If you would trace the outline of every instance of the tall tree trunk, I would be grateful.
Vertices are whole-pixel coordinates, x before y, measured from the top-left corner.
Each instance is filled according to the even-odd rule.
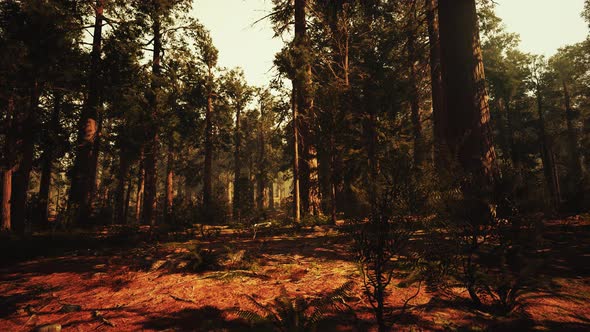
[[[114,224],[125,224],[126,222],[125,214],[126,204],[126,199],[128,195],[125,194],[125,186],[128,181],[129,171],[131,164],[129,157],[128,151],[121,147],[119,155],[119,168],[117,176],[117,186],[115,196],[115,213]]]
[[[468,175],[474,176],[474,180],[482,185],[493,184],[499,173],[491,134],[490,115],[478,26],[478,21],[475,0],[439,0],[439,6],[441,62],[442,75],[447,115],[448,130],[446,134],[448,146],[452,156],[457,162],[457,166]]]
[[[132,177],[128,175],[127,185],[126,198],[125,196],[124,209],[122,221],[123,225],[128,223],[128,214],[131,196],[132,184]]]
[[[39,195],[38,202],[38,221],[42,224],[46,224],[48,220],[48,213],[49,195],[51,183],[52,167],[55,156],[54,145],[57,144],[55,138],[59,131],[59,119],[61,110],[62,100],[61,94],[56,92],[54,95],[54,105],[51,120],[49,125],[47,137],[45,139],[45,145],[42,157],[42,170],[41,174]]]
[[[236,112],[235,139],[234,162],[234,172],[233,195],[233,216],[236,221],[241,221],[241,165],[241,111],[241,107],[237,107]]]
[[[17,149],[19,156],[18,166],[12,176],[11,216],[12,228],[19,234],[24,235],[26,230],[27,197],[34,152],[34,123],[37,119],[39,99],[39,89],[38,82],[34,82],[30,92],[30,98],[28,108],[24,113],[16,117],[16,127]]]
[[[422,128],[422,121],[420,111],[420,96],[418,84],[418,74],[419,70],[418,65],[418,58],[416,49],[417,31],[416,6],[416,2],[413,0],[410,11],[411,18],[409,22],[407,40],[407,55],[409,63],[409,100],[411,113],[413,136],[413,153],[414,167],[417,169],[421,169],[425,158],[425,155]]]
[[[11,214],[12,182],[12,177],[17,165],[15,152],[14,127],[14,119],[15,115],[14,110],[14,97],[10,96],[7,103],[6,124],[6,131],[4,153],[5,153],[4,157],[6,162],[5,168],[3,173],[2,190],[2,221],[0,231],[8,231],[12,229]]]
[[[297,93],[296,84],[293,80],[292,102],[293,120],[293,142],[294,146],[293,163],[293,216],[295,224],[300,222],[300,213],[301,209],[300,202],[300,188],[299,165],[299,120],[297,98]]]
[[[102,35],[104,0],[96,0],[95,9],[95,18],[91,59],[91,66],[89,74],[88,96],[82,112],[79,124],[77,152],[73,170],[72,185],[70,191],[70,206],[75,209],[75,217],[77,222],[82,222],[87,221],[91,211],[92,197],[92,192],[95,185],[96,177],[96,156],[97,152],[95,142],[99,134],[98,125],[98,109],[100,105],[100,93],[101,89],[100,74],[100,67],[102,47]]]
[[[144,195],[145,177],[145,173],[144,162],[143,151],[141,155],[138,172],[138,180],[136,197],[135,214],[135,221],[139,224],[141,219],[142,203],[142,199]]]
[[[440,40],[438,15],[437,11],[438,5],[438,0],[426,0],[427,17],[429,40],[431,84],[433,118],[434,140],[434,161],[435,167],[440,174],[443,170],[448,169],[449,164],[448,160],[449,156],[448,148],[446,146],[446,133],[448,126],[447,120],[448,116],[443,98],[443,89],[441,65],[440,64],[441,59]]]
[[[551,146],[551,142],[547,133],[546,128],[544,115],[542,95],[539,87],[537,87],[536,95],[537,101],[537,109],[539,120],[538,119],[539,140],[544,173],[546,184],[550,194],[552,209],[557,210],[561,207],[561,195],[558,175]]]
[[[513,166],[520,170],[521,165],[520,160],[520,152],[516,143],[514,135],[514,117],[513,110],[511,106],[511,98],[507,96],[507,97],[503,98],[505,102],[504,106],[506,114],[506,123],[507,133],[510,150],[510,158]]]
[[[302,152],[301,156],[303,161],[299,166],[299,170],[301,190],[301,201],[304,211],[312,215],[321,214],[321,193],[319,185],[319,180],[317,154],[313,134],[313,118],[312,114],[313,110],[313,99],[311,93],[311,86],[312,80],[311,65],[307,60],[305,56],[301,56],[297,61],[297,65],[298,69],[296,77],[298,111],[300,116],[300,122],[299,126]],[[294,43],[300,52],[310,52],[307,31],[306,13],[307,7],[307,0],[295,0],[295,30]]]
[[[212,139],[213,131],[212,117],[213,107],[213,94],[212,87],[209,87],[207,99],[207,103],[205,120],[206,124],[205,131],[205,149],[204,172],[203,201],[204,208],[207,210],[211,208],[212,184],[212,170],[213,148],[213,143]],[[213,79],[212,68],[208,68],[208,73],[211,86],[213,83]]]
[[[145,171],[145,187],[143,205],[144,205],[143,218],[143,223],[147,225],[155,225],[156,221],[156,210],[157,170],[158,144],[159,144],[157,119],[158,115],[158,98],[160,85],[160,81],[161,64],[160,66],[162,48],[161,23],[157,12],[153,18],[153,26],[154,44],[152,64],[152,77],[150,97],[150,120],[148,133],[149,137],[146,145],[144,165]]]
[[[575,118],[574,110],[572,109],[569,88],[565,80],[562,80],[562,82],[564,93],[564,100],[566,113],[567,129],[568,146],[570,161],[570,174],[571,182],[574,186],[579,187],[579,182],[582,176],[582,160],[578,143],[578,138],[574,124]]]
[[[174,196],[174,154],[170,147],[168,151],[167,162],[167,173],[165,187],[166,185],[165,208],[165,218],[166,222],[171,222],[173,218]]]
[[[264,201],[266,186],[266,164],[265,147],[264,124],[264,106],[261,101],[260,110],[259,133],[258,132],[259,158],[258,157],[259,163],[257,187],[258,191],[257,201],[257,205],[258,211],[264,211]]]

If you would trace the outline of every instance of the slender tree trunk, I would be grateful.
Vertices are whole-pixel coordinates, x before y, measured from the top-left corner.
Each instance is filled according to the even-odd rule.
[[[171,222],[173,218],[174,198],[174,156],[173,152],[169,148],[167,159],[167,173],[166,182],[165,187],[166,185],[165,210],[165,217],[167,222]]]
[[[154,46],[152,64],[152,77],[150,97],[150,106],[151,110],[148,135],[149,136],[145,151],[145,158],[144,162],[145,172],[145,187],[143,203],[144,207],[143,216],[143,223],[147,225],[155,225],[156,221],[156,208],[157,202],[156,198],[157,182],[157,168],[158,146],[159,142],[158,133],[158,99],[160,84],[160,78],[161,66],[160,66],[162,46],[161,25],[160,19],[156,12],[153,19],[153,24]]]
[[[233,215],[235,220],[241,221],[241,188],[241,133],[241,107],[237,107],[236,112],[235,139],[234,162],[234,172],[233,195]]]
[[[505,103],[504,107],[506,113],[506,117],[507,123],[506,121],[507,134],[509,143],[510,151],[510,158],[513,166],[520,170],[521,165],[520,160],[520,152],[516,143],[514,135],[514,116],[513,111],[511,107],[511,97],[504,97]]]
[[[293,216],[295,224],[300,222],[300,213],[301,209],[300,204],[300,194],[299,171],[299,120],[297,98],[297,92],[295,82],[293,80],[292,102],[293,120],[293,142],[294,146],[293,165]]]
[[[476,181],[482,185],[492,184],[499,175],[496,159],[496,155],[492,139],[488,98],[486,87],[482,55],[479,38],[478,21],[476,10],[475,0],[439,0],[439,7],[441,58],[441,65],[447,115],[448,130],[446,136],[446,141],[453,157],[456,158],[457,164],[466,174],[474,176]]]
[[[274,195],[274,182],[271,182],[269,186],[269,195],[268,193],[269,199],[269,208],[272,212],[275,208]]]
[[[34,153],[34,141],[33,134],[34,123],[37,119],[38,106],[39,102],[39,89],[38,82],[35,82],[31,88],[30,97],[28,108],[24,113],[17,116],[16,127],[17,149],[19,156],[19,162],[15,172],[12,175],[11,217],[12,225],[13,229],[19,234],[24,235],[26,230],[27,197]]]
[[[121,147],[119,155],[119,168],[117,176],[117,186],[115,196],[116,203],[115,204],[115,213],[114,224],[122,224],[126,223],[125,213],[126,205],[125,207],[126,201],[125,188],[126,183],[128,182],[129,172],[131,161],[129,160],[129,156],[128,151]]]
[[[564,100],[566,112],[568,146],[570,161],[571,182],[574,186],[578,186],[582,176],[582,160],[578,143],[578,138],[574,124],[575,118],[574,110],[572,109],[569,88],[565,80],[562,81],[564,93]]]
[[[135,221],[139,224],[141,219],[142,203],[142,199],[144,195],[145,178],[144,159],[142,152],[141,156],[138,174],[138,181],[136,197],[135,216]]]
[[[205,120],[206,124],[205,131],[205,149],[204,172],[203,201],[204,208],[207,210],[211,208],[212,188],[212,170],[213,148],[213,143],[212,139],[213,131],[212,117],[213,107],[213,94],[212,87],[210,87],[208,92],[206,113]],[[212,84],[213,79],[212,68],[209,68],[209,76],[210,84]]]
[[[265,147],[264,124],[264,106],[261,101],[260,110],[259,133],[258,137],[259,153],[259,168],[257,190],[258,188],[257,205],[258,211],[264,211],[264,201],[266,186],[266,162]]]
[[[417,169],[421,169],[425,158],[424,153],[424,146],[422,128],[422,121],[420,111],[420,96],[418,84],[418,73],[419,71],[416,50],[417,31],[415,12],[416,14],[416,4],[414,0],[411,6],[410,12],[411,18],[408,29],[407,48],[407,54],[409,62],[409,97],[412,123],[414,152],[413,150],[414,167]]]
[[[52,167],[55,156],[54,148],[56,143],[55,138],[59,131],[59,119],[61,111],[62,97],[59,93],[54,93],[54,105],[51,119],[49,127],[49,133],[45,139],[45,145],[42,157],[42,170],[41,174],[39,195],[38,202],[38,221],[42,224],[46,224],[48,220],[48,213],[49,195],[51,183]]]
[[[127,184],[127,189],[125,197],[124,209],[122,221],[123,225],[128,223],[128,214],[131,196],[132,184],[132,177],[128,175]]]
[[[90,215],[92,200],[92,192],[95,185],[96,173],[96,156],[97,152],[95,142],[99,134],[98,125],[98,109],[100,105],[100,92],[101,88],[100,75],[100,67],[102,47],[102,35],[104,0],[96,0],[95,9],[95,18],[91,59],[91,66],[89,74],[88,97],[83,109],[79,124],[77,153],[73,171],[72,185],[70,191],[70,206],[75,209],[75,218],[77,222],[85,222]]]
[[[542,159],[544,174],[547,186],[550,196],[553,210],[558,210],[561,205],[561,195],[559,181],[554,160],[554,156],[551,147],[551,143],[546,131],[545,121],[543,107],[543,103],[540,88],[537,86],[537,109],[539,118],[538,125],[541,155]]]
[[[447,120],[448,116],[443,98],[443,92],[442,75],[440,62],[441,58],[438,12],[437,14],[438,0],[426,0],[427,17],[429,40],[431,84],[434,138],[434,159],[435,167],[440,175],[445,170],[449,168],[449,153],[446,144],[446,133],[448,126]]]
[[[12,177],[16,167],[17,166],[14,145],[14,116],[15,118],[14,109],[14,97],[10,96],[8,101],[6,117],[6,131],[4,153],[5,153],[6,163],[3,174],[2,189],[2,222],[0,231],[9,231],[12,229],[11,214],[12,182]]]

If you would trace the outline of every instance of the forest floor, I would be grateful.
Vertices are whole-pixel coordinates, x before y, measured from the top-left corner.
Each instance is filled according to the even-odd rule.
[[[376,329],[369,304],[363,294],[361,277],[350,249],[350,238],[337,227],[318,226],[298,231],[262,231],[255,235],[250,231],[239,231],[230,229],[182,234],[170,232],[151,233],[145,227],[140,234],[124,229],[110,228],[95,232],[33,237],[19,247],[5,241],[0,246],[6,259],[0,264],[0,331],[31,331],[45,324],[58,324],[66,331],[233,331],[251,330],[251,325],[232,312],[232,308],[255,310],[255,305],[245,297],[250,296],[260,303],[269,304],[284,291],[291,297],[301,296],[308,299],[321,296],[352,280],[355,286],[347,303],[355,313],[330,313],[320,324],[318,331],[364,331]],[[396,323],[394,330],[425,331],[479,331],[483,330],[502,331],[590,331],[590,220],[579,218],[546,222],[544,235],[548,242],[549,258],[537,277],[546,281],[546,287],[529,291],[523,297],[523,305],[519,313],[509,317],[499,318],[470,307],[464,289],[452,289],[453,294],[421,288],[417,296],[410,301],[404,318]],[[395,282],[387,302],[392,307],[401,307],[406,299],[417,293],[417,285],[403,287]]]

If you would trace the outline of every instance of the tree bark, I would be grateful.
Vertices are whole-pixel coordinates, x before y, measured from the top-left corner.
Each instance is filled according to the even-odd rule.
[[[565,80],[562,80],[564,95],[564,100],[566,113],[567,129],[568,146],[570,161],[570,173],[571,183],[575,186],[577,186],[582,176],[582,160],[578,144],[578,138],[574,124],[575,118],[574,110],[572,109],[569,88]]]
[[[479,34],[475,0],[439,0],[439,9],[442,81],[444,89],[448,128],[446,135],[446,141],[452,156],[460,170],[468,176],[473,176],[475,181],[482,185],[493,184],[499,176],[499,171],[496,160],[496,155],[492,140],[488,99]]]
[[[235,220],[241,221],[241,181],[241,114],[242,108],[237,106],[236,113],[235,137],[234,164],[234,172],[233,195],[233,215]]]
[[[435,167],[440,175],[444,169],[449,169],[449,153],[446,144],[446,133],[448,126],[447,119],[448,115],[445,108],[443,89],[441,66],[440,62],[441,60],[440,42],[438,12],[438,0],[426,0],[427,17],[429,40],[431,85],[433,120],[434,142],[434,161]]]
[[[543,107],[543,103],[540,88],[537,87],[536,95],[537,101],[537,108],[539,119],[538,123],[539,137],[544,174],[547,186],[550,195],[552,208],[554,211],[559,209],[561,205],[561,195],[558,175],[555,164],[554,157],[551,147],[551,143],[546,131],[545,121]]]
[[[167,222],[171,222],[173,218],[174,196],[174,155],[170,148],[169,149],[167,159],[167,173],[166,182],[165,187],[166,185],[165,210],[165,217]]]
[[[157,119],[158,115],[158,97],[160,85],[161,59],[162,44],[161,27],[160,17],[155,13],[153,19],[153,26],[154,44],[152,64],[152,78],[150,96],[150,115],[148,127],[148,134],[149,136],[145,151],[144,167],[145,171],[145,187],[143,203],[144,207],[142,222],[147,225],[155,225],[156,221],[156,208],[157,202],[156,198],[157,182],[157,170],[158,144],[159,144]]]
[[[141,218],[142,204],[142,200],[144,193],[145,179],[145,175],[144,162],[143,151],[141,154],[139,169],[138,172],[138,181],[136,197],[135,214],[135,220],[139,225]]]
[[[6,165],[3,173],[2,192],[2,222],[0,231],[9,231],[12,229],[11,214],[12,182],[12,177],[16,167],[16,158],[14,146],[14,116],[15,118],[14,109],[14,97],[10,96],[7,104],[6,123],[6,128],[5,145],[4,149]]]
[[[34,127],[34,123],[37,119],[38,106],[39,102],[39,87],[38,82],[34,82],[30,92],[30,98],[27,110],[16,116],[16,129],[15,133],[16,141],[16,146],[19,156],[18,166],[12,176],[11,215],[12,227],[14,231],[21,235],[25,235],[26,227],[27,197],[30,178],[30,174],[32,167],[34,152],[34,140],[33,135]]]
[[[42,224],[47,224],[48,213],[49,195],[51,183],[52,167],[55,156],[55,144],[57,144],[55,137],[58,133],[60,129],[59,126],[59,119],[61,111],[62,97],[60,93],[54,93],[54,105],[51,120],[49,125],[47,137],[45,137],[45,145],[42,157],[42,170],[41,174],[39,195],[38,202],[38,221]]]
[[[297,60],[296,78],[298,111],[300,116],[299,128],[302,153],[301,157],[303,162],[299,164],[299,169],[301,192],[301,202],[306,213],[313,215],[317,215],[321,214],[321,192],[319,186],[319,180],[317,154],[317,150],[315,146],[312,127],[313,98],[311,94],[312,75],[311,70],[311,64],[307,61],[305,56],[300,56]],[[310,52],[307,31],[306,13],[307,5],[307,0],[295,0],[295,29],[294,44],[300,54]]]
[[[121,147],[119,155],[119,168],[117,176],[117,186],[115,196],[116,203],[115,204],[115,213],[114,224],[125,224],[126,222],[125,214],[126,206],[126,199],[128,195],[125,195],[125,186],[128,181],[130,165],[131,163],[128,152],[122,147]]]
[[[80,223],[88,220],[91,212],[92,194],[96,179],[96,156],[97,152],[95,142],[99,134],[98,125],[98,109],[100,105],[100,92],[101,88],[100,75],[100,67],[102,48],[102,35],[104,0],[96,0],[95,7],[95,18],[91,58],[91,66],[89,74],[88,96],[82,112],[79,124],[77,152],[73,170],[72,185],[70,191],[70,206],[75,209],[75,221]]]
[[[416,51],[417,30],[416,7],[416,2],[413,1],[410,10],[411,17],[408,28],[407,49],[407,54],[409,65],[409,98],[411,113],[413,136],[413,153],[414,167],[417,169],[421,169],[425,158],[424,153],[424,142],[422,130],[422,121],[420,111],[420,96],[418,84],[418,57]]]
[[[299,163],[299,120],[297,98],[297,93],[296,84],[293,80],[292,102],[293,122],[293,142],[294,146],[293,163],[293,216],[295,224],[300,222],[300,213],[301,209],[300,202]]]
[[[205,149],[204,172],[203,201],[203,205],[205,209],[211,208],[212,188],[212,170],[213,148],[213,143],[212,139],[213,131],[212,117],[213,107],[213,89],[210,85],[207,97],[207,103],[205,119],[206,124],[205,131]],[[208,68],[208,74],[211,85],[213,84],[213,79],[212,68]]]

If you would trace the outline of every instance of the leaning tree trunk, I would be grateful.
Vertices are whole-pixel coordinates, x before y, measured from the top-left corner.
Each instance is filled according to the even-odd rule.
[[[442,77],[447,115],[446,119],[448,126],[446,134],[446,140],[452,157],[461,171],[481,185],[493,184],[499,175],[495,151],[492,139],[489,108],[482,55],[479,36],[478,23],[475,0],[439,0],[438,12],[440,23],[440,40]]]
[[[100,105],[100,92],[101,88],[100,77],[100,66],[102,47],[102,35],[104,0],[96,0],[95,13],[95,18],[91,59],[91,65],[89,74],[88,95],[87,100],[84,106],[78,127],[78,144],[76,158],[73,169],[72,185],[70,191],[70,206],[75,209],[75,217],[77,222],[85,222],[91,214],[92,194],[96,179],[96,163],[97,159],[95,155],[99,152],[96,150],[95,141],[99,135],[98,120],[98,109]]]
[[[157,118],[158,114],[158,98],[160,83],[160,78],[161,66],[160,66],[162,46],[161,25],[159,17],[155,14],[153,24],[154,44],[152,64],[152,77],[150,97],[150,112],[148,128],[148,133],[149,137],[144,151],[145,153],[144,165],[145,173],[145,187],[143,203],[143,223],[147,225],[155,225],[156,221],[156,208],[157,172],[158,142],[159,141],[158,134]]]

